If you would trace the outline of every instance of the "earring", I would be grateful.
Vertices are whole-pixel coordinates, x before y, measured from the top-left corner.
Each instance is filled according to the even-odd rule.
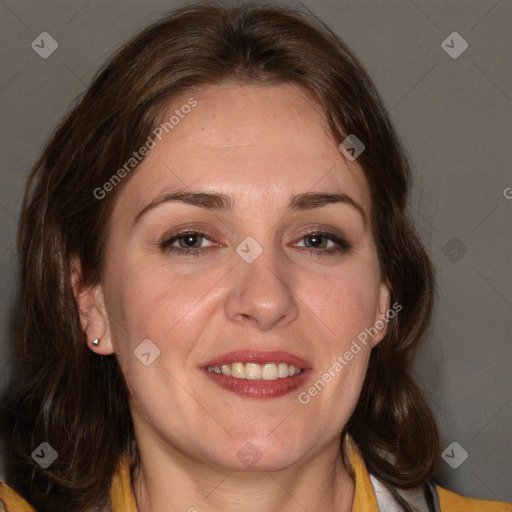
[[[92,344],[94,345],[92,346],[98,346],[100,341],[100,339],[98,338],[94,340],[93,340]]]

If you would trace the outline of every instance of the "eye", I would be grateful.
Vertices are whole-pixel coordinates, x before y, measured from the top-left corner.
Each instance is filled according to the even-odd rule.
[[[301,239],[309,243],[304,245],[304,246],[308,253],[313,254],[317,256],[330,255],[337,253],[341,253],[348,252],[351,248],[350,244],[343,238],[331,233],[318,231],[314,231],[303,236]],[[328,242],[332,243],[331,247],[327,249],[327,244]],[[325,243],[322,239],[327,240]]]
[[[162,250],[182,256],[190,256],[188,255],[196,256],[200,255],[201,251],[197,249],[202,249],[200,243],[202,238],[212,242],[213,240],[207,235],[201,232],[188,230],[184,232],[178,233],[160,243],[160,247]],[[173,246],[174,242],[178,242],[179,247]]]
[[[210,236],[202,232],[198,231],[187,230],[174,235],[160,243],[160,247],[163,251],[181,256],[198,256],[203,252],[206,247],[212,247],[216,245]],[[315,256],[330,255],[347,252],[351,249],[350,244],[343,238],[332,233],[318,231],[314,231],[303,236],[300,240],[306,241],[303,247],[305,251]],[[202,246],[203,239],[213,243],[208,246]],[[330,241],[331,247],[327,247]]]

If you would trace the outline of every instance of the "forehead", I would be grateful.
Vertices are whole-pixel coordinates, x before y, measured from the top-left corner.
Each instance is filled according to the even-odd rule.
[[[250,205],[269,199],[276,202],[282,194],[284,202],[291,195],[311,191],[341,192],[351,194],[369,213],[370,203],[367,182],[359,165],[344,158],[332,136],[323,110],[312,94],[296,84],[285,83],[274,85],[245,85],[225,84],[209,86],[174,99],[162,115],[162,123],[174,116],[173,127],[159,140],[130,178],[119,199],[124,207],[141,208],[158,194],[177,188],[188,187],[216,191],[235,196],[240,204]],[[192,96],[197,103],[194,108],[180,110]],[[176,111],[181,111],[179,120]]]

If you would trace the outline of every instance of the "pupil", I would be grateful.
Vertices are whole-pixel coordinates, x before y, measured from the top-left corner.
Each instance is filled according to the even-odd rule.
[[[197,241],[197,235],[193,234],[187,234],[185,238],[185,243],[188,244],[190,243],[190,246],[194,246]]]
[[[320,245],[320,241],[321,237],[320,235],[309,235],[308,238],[310,242],[313,241],[312,244],[312,245],[316,247],[316,246]]]

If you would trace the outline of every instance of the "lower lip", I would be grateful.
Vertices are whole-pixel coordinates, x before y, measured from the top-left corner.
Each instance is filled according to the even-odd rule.
[[[291,393],[301,386],[307,378],[310,369],[305,369],[299,374],[289,377],[269,381],[265,380],[254,380],[240,379],[233,377],[220,374],[203,369],[206,374],[217,384],[224,389],[245,397],[256,398],[276,398]]]

